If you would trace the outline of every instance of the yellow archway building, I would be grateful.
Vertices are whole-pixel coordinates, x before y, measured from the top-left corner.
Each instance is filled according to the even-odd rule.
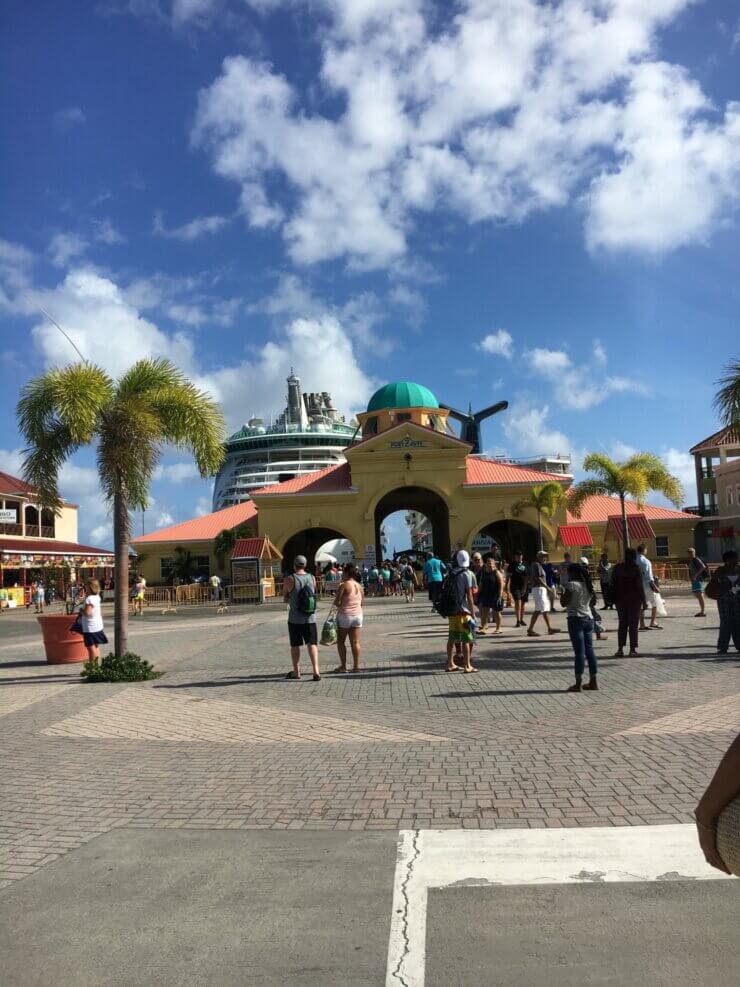
[[[343,536],[353,543],[356,559],[369,561],[379,555],[379,530],[385,517],[397,510],[416,510],[428,517],[432,524],[434,549],[444,559],[456,544],[469,547],[480,532],[491,534],[505,556],[519,546],[530,559],[536,549],[536,517],[533,511],[514,518],[511,507],[528,494],[532,486],[555,479],[568,486],[570,478],[469,454],[471,446],[450,433],[446,412],[427,388],[409,382],[397,382],[380,389],[371,400],[365,413],[358,415],[362,438],[345,452],[347,462],[254,492],[253,499],[258,511],[259,528],[279,547],[288,566],[296,553],[310,556],[330,537]],[[618,503],[603,496],[586,505],[580,520],[571,517],[565,507],[552,519],[542,518],[545,543],[553,558],[560,558],[566,548],[576,554],[591,544],[601,548],[608,536],[609,518],[619,513]],[[685,557],[697,518],[681,512],[651,506],[639,512],[631,505],[636,518],[647,521],[648,552],[654,557]],[[615,541],[610,553],[614,559],[620,548]]]

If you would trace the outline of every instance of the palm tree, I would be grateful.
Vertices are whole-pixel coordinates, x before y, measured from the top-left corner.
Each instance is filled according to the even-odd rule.
[[[726,426],[740,428],[740,359],[734,359],[726,366],[722,375],[717,383],[721,385],[714,401],[714,406]]]
[[[581,509],[588,498],[597,495],[616,496],[620,501],[623,546],[629,548],[629,535],[626,510],[626,497],[631,496],[639,507],[643,507],[648,493],[652,491],[661,494],[678,508],[683,500],[683,489],[678,479],[669,472],[661,459],[652,453],[637,453],[624,462],[618,462],[601,453],[591,453],[584,458],[583,469],[596,475],[582,481],[571,488],[568,499],[568,509],[577,517],[581,517]]]
[[[532,486],[530,496],[514,503],[511,509],[513,516],[518,517],[527,510],[535,510],[537,514],[538,538],[538,550],[543,550],[544,546],[542,528],[542,516],[552,518],[559,507],[565,504],[567,498],[562,485],[556,481],[548,481],[543,484]]]
[[[174,557],[168,566],[168,575],[170,578],[175,577],[182,583],[189,584],[197,574],[198,568],[198,564],[196,558],[190,551],[181,546],[176,546]]]
[[[223,566],[226,556],[232,553],[238,539],[251,537],[255,534],[253,528],[248,522],[243,522],[231,529],[224,529],[217,534],[214,543],[215,554],[218,562],[219,568],[223,568]]]
[[[219,407],[166,359],[143,359],[136,363],[115,382],[100,367],[85,361],[49,370],[24,386],[17,408],[18,425],[27,445],[23,477],[38,489],[41,506],[59,511],[58,474],[63,463],[81,446],[95,445],[101,490],[113,513],[115,565],[115,655],[120,656],[127,650],[130,511],[146,508],[151,480],[165,443],[190,450],[203,478],[216,472],[224,458],[225,423]]]

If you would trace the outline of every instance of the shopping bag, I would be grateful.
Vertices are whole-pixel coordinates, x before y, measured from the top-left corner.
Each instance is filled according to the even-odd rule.
[[[657,616],[663,618],[667,616],[667,610],[663,599],[661,593],[655,593],[654,596]]]
[[[336,618],[332,610],[324,623],[322,629],[320,641],[321,645],[328,646],[337,644],[338,635]]]

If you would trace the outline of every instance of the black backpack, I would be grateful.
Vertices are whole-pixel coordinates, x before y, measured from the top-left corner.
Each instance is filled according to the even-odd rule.
[[[296,609],[300,612],[309,616],[315,614],[317,607],[316,595],[312,581],[303,582],[298,590],[296,598]]]
[[[468,584],[466,576],[464,581],[459,577],[464,576],[464,570],[449,571],[443,581],[438,597],[434,604],[434,608],[442,617],[451,617],[462,612],[466,597]]]

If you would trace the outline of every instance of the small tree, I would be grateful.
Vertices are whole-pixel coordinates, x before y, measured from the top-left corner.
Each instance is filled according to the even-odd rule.
[[[243,522],[236,527],[231,529],[224,529],[217,534],[214,543],[214,549],[219,568],[223,568],[226,556],[232,554],[237,541],[242,538],[252,537],[254,533],[253,527],[247,522]]]
[[[661,494],[678,508],[683,500],[683,491],[679,480],[669,472],[661,459],[650,453],[637,453],[624,462],[618,462],[601,453],[591,453],[584,458],[583,469],[596,475],[572,486],[568,499],[568,507],[573,515],[580,518],[583,505],[590,497],[598,495],[616,496],[620,501],[623,545],[626,549],[630,545],[626,508],[626,499],[631,496],[639,507],[643,507],[648,493],[652,491]]]
[[[726,365],[723,374],[717,382],[720,386],[714,401],[715,408],[724,424],[729,427],[740,428],[740,359],[735,359]]]
[[[548,481],[543,484],[532,486],[530,496],[514,503],[511,509],[513,516],[518,517],[527,510],[535,510],[537,515],[538,539],[538,549],[542,551],[544,547],[542,527],[542,516],[552,518],[559,507],[564,505],[567,498],[562,485],[556,481]]]
[[[168,575],[170,579],[177,578],[179,582],[187,584],[193,581],[197,574],[198,566],[197,560],[191,551],[181,546],[176,546],[174,557],[168,566]]]
[[[115,568],[115,655],[120,658],[127,650],[130,511],[147,507],[150,484],[164,444],[191,450],[202,477],[216,473],[224,458],[225,423],[218,405],[190,381],[166,359],[143,359],[134,364],[118,381],[113,381],[101,368],[86,361],[52,369],[30,381],[23,389],[17,408],[18,426],[27,443],[23,477],[39,490],[40,506],[58,511],[61,503],[58,491],[58,474],[63,463],[82,445],[95,445],[101,490],[113,513]]]

